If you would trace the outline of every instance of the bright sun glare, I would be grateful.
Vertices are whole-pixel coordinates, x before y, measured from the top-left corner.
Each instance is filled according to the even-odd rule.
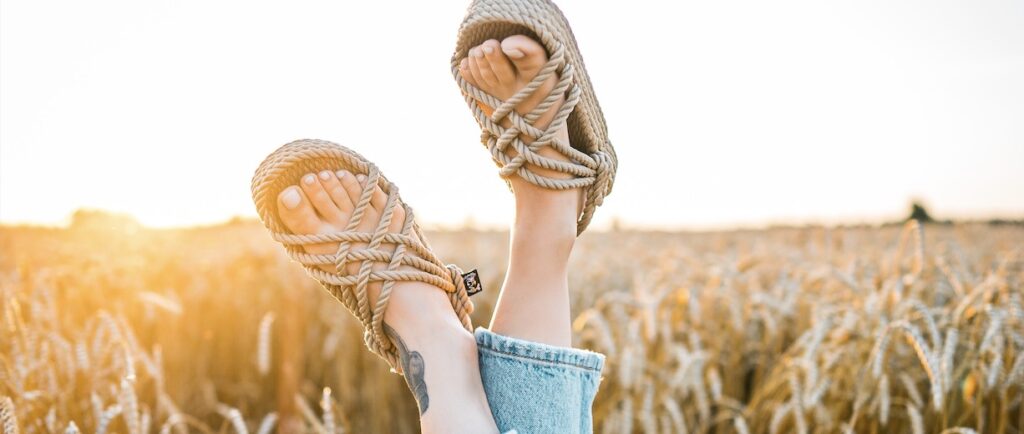
[[[925,199],[941,217],[1021,216],[1024,205],[1024,27],[1024,10],[1019,2],[768,2],[602,2],[567,0],[559,3],[573,22],[622,164],[616,187],[594,224],[601,228],[615,218],[634,226],[708,228],[775,223],[874,221],[901,216],[912,196]],[[324,138],[355,148],[382,167],[425,223],[503,225],[509,221],[511,200],[478,140],[479,134],[450,75],[447,64],[466,2],[293,2],[288,4],[182,1],[41,2],[5,0],[0,25],[0,222],[58,223],[80,206],[130,213],[149,226],[189,225],[255,215],[249,196],[250,175],[265,155],[294,138]]]

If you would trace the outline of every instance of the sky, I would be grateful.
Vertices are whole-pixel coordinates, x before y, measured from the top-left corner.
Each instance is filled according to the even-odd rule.
[[[565,0],[558,3],[572,23],[621,163],[614,191],[594,218],[597,228],[616,220],[629,227],[703,229],[776,224],[875,222],[904,216],[913,197],[924,201],[940,218],[1024,217],[1024,1],[859,0],[855,1],[619,1]],[[347,145],[378,163],[425,224],[501,226],[511,221],[512,199],[479,141],[478,129],[449,72],[449,60],[466,1],[295,1],[101,0],[97,1],[5,0],[0,5],[0,223],[60,224],[80,206],[132,214],[148,226],[172,226],[214,223],[236,216],[256,216],[249,189],[252,173],[267,154],[295,138],[320,138]]]

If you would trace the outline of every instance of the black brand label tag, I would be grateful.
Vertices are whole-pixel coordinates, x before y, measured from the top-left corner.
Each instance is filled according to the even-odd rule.
[[[468,295],[472,296],[483,291],[482,285],[480,281],[478,271],[475,269],[466,273],[462,274],[462,277],[467,290]]]

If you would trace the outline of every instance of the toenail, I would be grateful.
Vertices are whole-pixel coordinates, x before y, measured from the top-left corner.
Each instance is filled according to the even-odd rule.
[[[525,56],[525,54],[521,51],[517,49],[506,49],[508,50],[504,50],[504,53],[510,57],[515,59],[519,59]]]
[[[320,179],[325,181],[329,180],[331,175],[329,171],[322,171],[319,175]]]
[[[336,175],[339,179],[344,177],[346,173],[345,171],[338,171],[336,174]]]
[[[308,174],[303,178],[303,182],[308,185],[312,185],[315,181],[315,177],[311,174]]]
[[[463,69],[467,69],[468,67],[468,59],[463,59],[460,64],[460,68]]]
[[[361,182],[365,181],[366,178],[365,175],[360,174],[356,176],[356,177],[359,182]]]
[[[474,57],[478,58],[482,58],[484,56],[483,55],[482,51],[478,48],[473,48],[475,49],[471,50],[471,55]]]
[[[297,190],[293,188],[289,188],[282,197],[282,201],[285,206],[290,209],[293,209],[297,207],[301,201],[301,197]]]
[[[482,49],[485,54],[491,54],[493,51],[493,47],[489,46],[484,46]]]

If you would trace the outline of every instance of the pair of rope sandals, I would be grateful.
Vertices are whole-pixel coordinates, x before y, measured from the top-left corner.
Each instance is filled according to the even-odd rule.
[[[463,326],[472,333],[470,314],[474,308],[469,298],[477,284],[475,273],[464,274],[456,265],[446,265],[434,255],[414,219],[413,210],[400,199],[398,187],[387,179],[375,165],[351,149],[326,141],[303,139],[286,144],[268,156],[258,167],[252,181],[252,194],[260,218],[274,239],[285,246],[288,254],[363,323],[365,343],[371,351],[386,360],[394,372],[402,373],[397,347],[384,330],[383,317],[396,282],[413,281],[426,282],[446,292]],[[577,223],[578,234],[584,231],[604,197],[610,193],[617,165],[616,156],[607,136],[607,127],[570,26],[560,10],[549,0],[473,0],[459,31],[456,49],[451,62],[452,73],[482,131],[482,143],[489,150],[503,178],[517,177],[544,188],[560,190],[581,188],[584,193],[584,206]],[[286,187],[297,184],[303,174],[342,170],[365,175],[362,194],[344,231],[322,234],[294,234],[284,226],[278,214],[276,198]],[[544,46],[550,58],[535,78],[514,96],[503,102],[471,84],[459,73],[459,65],[471,48],[491,39],[499,40],[519,34],[534,38]],[[371,198],[372,186],[379,186],[388,197],[380,219],[372,233],[357,230]],[[513,110],[518,103],[531,96],[549,77],[557,77],[557,86],[529,113],[521,114]],[[549,125],[544,130],[532,126],[561,96],[566,99]],[[302,246],[324,243],[340,243],[335,254],[308,254]],[[403,206],[406,217],[399,232],[389,232],[393,210]],[[572,176],[566,179],[541,175],[531,170],[536,166]],[[371,307],[368,286],[381,281],[381,293]],[[555,150],[567,159],[557,160],[538,154],[545,147]],[[571,145],[564,143],[555,136],[563,125],[567,127]],[[477,101],[494,109],[489,116],[482,111]],[[325,272],[319,266],[333,264],[337,272]],[[358,264],[358,273],[349,273],[348,264]],[[366,244],[356,250],[353,244]]]

